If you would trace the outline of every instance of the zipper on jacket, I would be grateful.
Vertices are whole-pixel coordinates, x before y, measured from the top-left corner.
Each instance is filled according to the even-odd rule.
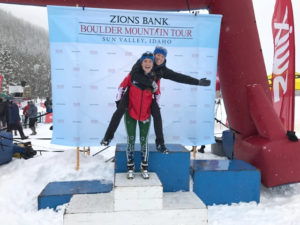
[[[140,120],[142,108],[143,95],[144,91],[142,90],[141,102],[139,103],[141,103],[140,106],[139,118],[139,122]]]

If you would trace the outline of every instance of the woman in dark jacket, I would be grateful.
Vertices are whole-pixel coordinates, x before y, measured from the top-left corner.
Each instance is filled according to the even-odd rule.
[[[10,132],[13,130],[18,130],[20,134],[22,140],[23,139],[27,139],[28,137],[24,135],[24,133],[20,122],[21,120],[19,113],[19,109],[17,105],[11,101],[10,100],[8,107],[8,124],[7,131]]]

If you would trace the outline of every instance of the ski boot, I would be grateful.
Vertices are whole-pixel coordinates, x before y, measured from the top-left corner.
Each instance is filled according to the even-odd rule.
[[[37,134],[36,129],[36,127],[32,126],[34,127],[30,127],[30,128],[32,132],[30,135],[36,135]]]
[[[127,179],[134,179],[134,162],[132,161],[130,162],[128,162],[127,165]]]
[[[102,146],[108,146],[110,144],[111,140],[109,139],[107,139],[103,138],[100,143]]]
[[[158,151],[163,153],[164,154],[168,154],[168,150],[165,145],[166,144],[156,144],[156,147]]]
[[[141,162],[140,168],[141,176],[145,179],[149,179],[148,164],[147,162]]]
[[[198,149],[199,154],[200,153],[204,153],[205,151],[204,152],[205,146],[206,145],[201,145],[200,149]]]
[[[21,138],[23,140],[28,139],[28,136],[22,135]]]

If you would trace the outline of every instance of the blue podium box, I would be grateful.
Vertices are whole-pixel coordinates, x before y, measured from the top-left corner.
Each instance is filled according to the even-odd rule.
[[[230,130],[226,130],[222,132],[222,138],[223,150],[228,159],[233,159],[234,157],[234,139],[235,141],[234,133]]]
[[[74,194],[87,194],[106,193],[112,191],[113,184],[108,182],[104,180],[86,180],[82,181],[72,181],[56,182],[52,182],[46,185],[46,186],[43,190],[38,197],[38,210],[48,208],[56,209],[57,205],[62,205],[69,202],[71,198]]]
[[[241,160],[191,160],[191,173],[194,183],[193,190],[206,205],[221,204],[228,204],[242,202],[248,202],[255,201],[259,204],[260,194],[260,172],[253,166]]]
[[[184,146],[176,144],[167,144],[166,146],[170,152],[167,155],[157,151],[154,144],[149,144],[149,171],[157,174],[160,179],[162,183],[164,192],[189,191],[190,165],[190,153]],[[115,172],[127,172],[126,161],[126,144],[116,144],[115,163]],[[136,172],[140,171],[141,154],[140,153],[140,145],[136,144],[135,147],[134,157],[135,169]]]

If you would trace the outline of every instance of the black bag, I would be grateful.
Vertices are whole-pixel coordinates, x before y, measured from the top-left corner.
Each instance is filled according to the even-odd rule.
[[[32,147],[31,142],[26,142],[22,143],[18,143],[14,148],[15,153],[19,153],[20,157],[25,158],[23,159],[27,159],[31,158],[37,154],[37,153]]]

